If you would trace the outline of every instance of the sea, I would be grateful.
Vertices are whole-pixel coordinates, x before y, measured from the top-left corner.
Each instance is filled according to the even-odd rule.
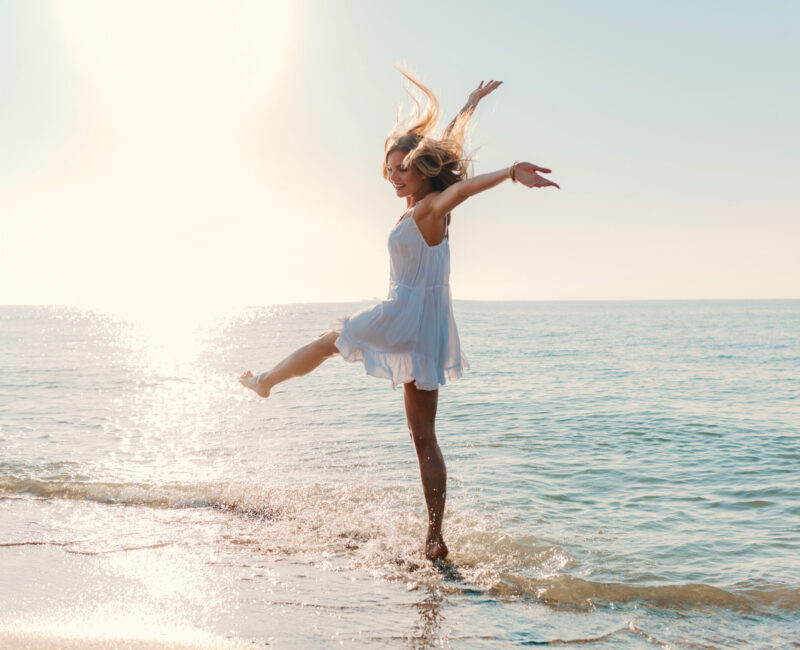
[[[470,370],[440,389],[436,431],[449,472],[444,530],[450,560],[432,564],[422,554],[427,521],[417,462],[406,423],[402,388],[365,374],[363,366],[332,357],[311,374],[280,384],[263,400],[236,382],[243,370],[264,371],[327,329],[332,318],[358,311],[368,302],[271,305],[196,316],[177,308],[134,315],[60,306],[0,306],[0,648],[490,648],[550,645],[571,648],[800,648],[800,300],[699,301],[455,302],[455,315]]]

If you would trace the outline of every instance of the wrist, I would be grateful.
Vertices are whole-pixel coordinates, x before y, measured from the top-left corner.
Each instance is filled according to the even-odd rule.
[[[509,168],[509,178],[510,178],[512,182],[516,183],[517,182],[516,175],[516,170],[515,168],[519,161],[515,161]]]

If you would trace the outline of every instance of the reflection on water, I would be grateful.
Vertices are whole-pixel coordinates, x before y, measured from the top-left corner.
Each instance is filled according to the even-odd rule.
[[[800,408],[796,399],[797,364],[800,360],[800,303],[502,304],[461,303],[456,314],[474,370],[441,391],[437,431],[450,472],[445,530],[452,557],[435,566],[424,559],[425,510],[400,392],[333,359],[310,376],[279,386],[268,401],[255,399],[235,383],[241,370],[262,368],[318,334],[331,317],[353,310],[350,304],[253,309],[223,320],[194,315],[141,322],[58,308],[0,308],[0,342],[5,355],[0,387],[0,634],[110,638],[113,629],[133,642],[200,645],[248,640],[292,647],[383,642],[389,646],[432,647],[580,642],[598,647],[699,644],[716,646],[788,642],[800,616],[797,555]]]
[[[447,642],[446,619],[442,611],[442,595],[433,590],[427,590],[426,597],[418,601],[414,605],[418,615],[417,622],[409,639],[409,647],[416,648],[424,648],[440,646]]]

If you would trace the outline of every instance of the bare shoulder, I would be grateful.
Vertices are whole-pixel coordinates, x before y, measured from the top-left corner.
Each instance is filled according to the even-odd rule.
[[[440,220],[444,216],[437,214],[436,198],[442,193],[439,191],[433,191],[424,196],[416,205],[414,213],[414,217],[417,223],[421,226],[428,222]]]
[[[413,216],[424,238],[429,246],[435,246],[442,242],[446,230],[446,226],[445,222],[446,216],[439,211],[435,203],[436,196],[442,193],[436,191],[428,194],[417,203]]]

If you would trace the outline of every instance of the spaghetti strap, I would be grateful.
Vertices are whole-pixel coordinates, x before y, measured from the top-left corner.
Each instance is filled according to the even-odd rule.
[[[449,242],[447,238],[435,246],[428,245],[414,218],[414,207],[409,214],[401,219],[392,230],[387,241],[390,255],[390,279],[388,297],[378,304],[331,321],[331,329],[340,334],[334,343],[345,361],[363,363],[367,374],[391,380],[393,387],[413,381],[417,389],[431,391],[446,383],[460,378],[469,364],[461,349],[458,331],[455,320],[449,283],[450,269]],[[446,218],[446,236],[450,219]]]

